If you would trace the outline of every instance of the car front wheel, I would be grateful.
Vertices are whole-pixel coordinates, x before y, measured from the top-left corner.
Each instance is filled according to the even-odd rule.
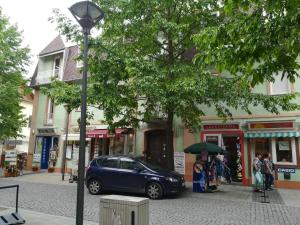
[[[101,182],[95,179],[91,180],[88,184],[88,189],[90,193],[90,194],[95,195],[100,194],[102,190],[103,187],[102,186]]]
[[[163,193],[163,189],[162,189],[161,185],[155,182],[154,182],[152,183],[151,183],[147,186],[146,191],[147,196],[151,199],[158,199],[162,198]]]

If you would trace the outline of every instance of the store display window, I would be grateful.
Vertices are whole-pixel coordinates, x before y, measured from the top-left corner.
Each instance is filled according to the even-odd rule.
[[[276,154],[277,162],[293,162],[291,140],[290,138],[276,138]]]
[[[275,163],[280,164],[292,164],[292,165],[296,164],[296,152],[295,139],[293,138],[287,138],[281,137],[279,138],[274,138],[272,141],[273,158]]]

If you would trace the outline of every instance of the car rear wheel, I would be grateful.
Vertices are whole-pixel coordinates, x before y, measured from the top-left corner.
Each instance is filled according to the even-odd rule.
[[[98,180],[94,179],[90,181],[89,181],[88,185],[88,189],[90,193],[90,194],[95,195],[100,194],[102,190],[103,187],[102,186],[101,182]]]
[[[161,185],[155,182],[154,182],[152,183],[151,183],[147,186],[146,191],[147,196],[151,199],[158,199],[162,198],[163,193],[163,189],[162,189]]]

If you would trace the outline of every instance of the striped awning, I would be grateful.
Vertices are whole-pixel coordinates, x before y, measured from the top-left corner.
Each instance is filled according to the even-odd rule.
[[[300,137],[300,132],[298,131],[288,131],[284,132],[249,132],[245,133],[244,137],[247,138],[265,138],[282,137]]]

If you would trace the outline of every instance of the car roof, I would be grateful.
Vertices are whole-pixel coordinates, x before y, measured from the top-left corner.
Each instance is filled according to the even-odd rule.
[[[133,160],[139,159],[135,156],[129,155],[106,155],[104,156],[99,156],[94,159],[98,159],[111,158],[126,158],[135,159]]]

